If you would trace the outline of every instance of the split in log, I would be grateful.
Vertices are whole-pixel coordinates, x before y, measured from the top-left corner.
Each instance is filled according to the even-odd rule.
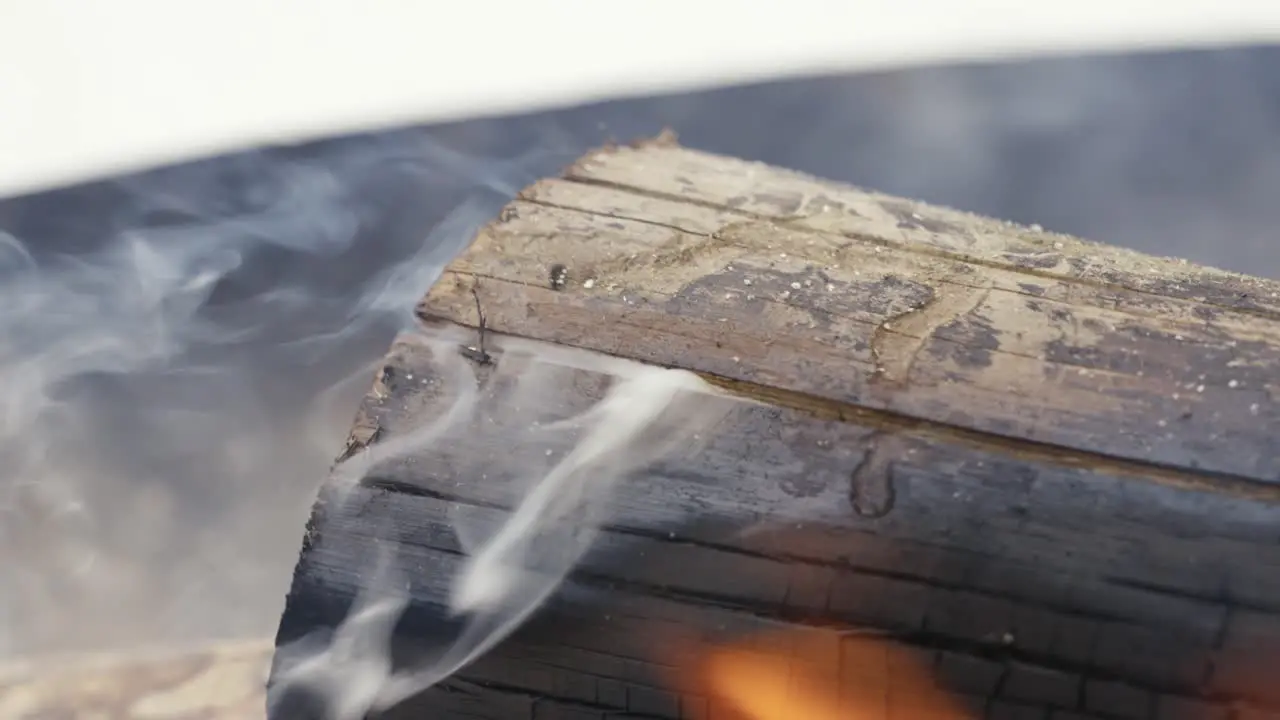
[[[750,690],[771,687],[767,659],[785,657],[867,717],[1244,718],[1280,706],[1280,687],[1268,672],[1280,655],[1280,454],[1271,438],[1280,426],[1280,285],[813,179],[796,173],[656,142],[592,152],[557,178],[530,186],[452,263],[418,308],[423,328],[398,340],[359,414],[350,446],[369,455],[372,471],[352,487],[332,479],[316,504],[277,638],[277,682],[297,642],[340,626],[384,548],[393,548],[409,602],[390,640],[396,666],[411,666],[457,636],[461,621],[446,610],[452,581],[474,540],[461,536],[496,527],[522,497],[515,471],[535,472],[562,458],[569,445],[537,445],[529,428],[592,406],[617,382],[603,366],[605,357],[691,371],[737,402],[694,451],[663,458],[628,476],[608,499],[602,531],[551,601],[509,638],[452,676],[388,711],[385,717],[554,718],[564,717],[771,718]],[[484,411],[437,443],[413,444],[476,382]],[[535,387],[514,387],[512,361],[540,354],[548,360]],[[719,647],[759,635],[757,664],[725,661]],[[302,717],[302,704],[284,702],[276,717]]]

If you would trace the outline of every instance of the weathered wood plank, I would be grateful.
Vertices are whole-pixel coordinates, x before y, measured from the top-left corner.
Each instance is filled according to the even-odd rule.
[[[882,632],[877,657],[902,657],[858,672],[951,698],[950,717],[1218,718],[1280,708],[1280,694],[1266,673],[1280,654],[1280,459],[1272,441],[1280,350],[1280,284],[1189,266],[660,144],[594,152],[559,178],[529,187],[447,270],[419,307],[423,336],[450,335],[453,349],[433,351],[412,333],[397,343],[357,419],[352,448],[400,443],[442,413],[460,380],[442,375],[439,355],[483,338],[490,363],[472,367],[483,391],[515,347],[571,346],[588,358],[611,355],[692,370],[743,400],[695,455],[672,458],[632,478],[609,500],[609,525],[548,608],[497,650],[389,716],[716,718],[717,700],[677,688],[671,674],[697,669],[672,647],[731,641],[799,623]],[[381,547],[396,547],[413,603],[394,637],[398,664],[458,632],[443,604],[464,552],[451,520],[459,510],[497,524],[520,497],[507,478],[514,462],[538,465],[527,440],[528,408],[495,409],[483,422],[381,462],[356,488],[327,486],[316,507],[277,639],[281,646],[342,621]],[[556,418],[598,402],[609,380],[587,364],[549,372],[537,393],[538,412]]]
[[[709,211],[697,214],[674,202],[658,201],[606,188],[562,182],[538,184],[482,234],[433,289],[420,309],[424,316],[475,325],[474,279],[491,328],[702,372],[732,381],[796,391],[820,399],[1114,458],[1211,471],[1242,493],[1275,492],[1254,486],[1280,477],[1280,454],[1267,439],[1278,408],[1273,398],[1280,362],[1280,324],[1254,314],[1153,294],[1152,284],[1133,283],[1140,292],[1083,283],[1066,275],[1042,277],[1011,265],[996,267],[918,252],[928,245],[916,231],[901,248],[887,244],[904,232],[891,224],[862,228],[855,237]],[[990,220],[977,231],[951,220],[953,237],[934,241],[961,245],[972,231],[994,244]],[[576,281],[556,292],[546,282],[550,264],[565,264]],[[1048,234],[1008,230],[1007,242],[1057,242]],[[1099,262],[1137,262],[1130,253],[1101,252]],[[1280,290],[1280,284],[1239,278],[1256,292]],[[719,170],[716,159],[681,151],[708,164],[707,173]],[[1080,251],[1095,247],[1076,240]]]
[[[83,657],[61,657],[0,665],[0,717],[15,720],[42,720],[56,718],[80,718],[102,720],[249,720],[265,717],[265,683],[273,650],[269,640],[215,643],[196,647],[142,652],[107,653]]]
[[[863,241],[1015,269],[1024,273],[1084,282],[1104,288],[1125,288],[1155,295],[1187,299],[1204,305],[1208,313],[1227,308],[1275,318],[1280,312],[1280,286],[1276,282],[1194,265],[1178,258],[1162,258],[1094,242],[830,182],[795,172],[741,159],[713,156],[662,142],[630,147],[609,148],[587,155],[565,173],[568,179],[617,187],[631,192],[716,208],[733,209],[757,218],[793,222],[803,227],[834,232]]]

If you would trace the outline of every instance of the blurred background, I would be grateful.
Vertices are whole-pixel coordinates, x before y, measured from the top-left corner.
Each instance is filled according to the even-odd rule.
[[[278,618],[310,505],[388,343],[442,267],[514,192],[609,138],[624,141],[672,127],[686,146],[768,162],[875,189],[1223,268],[1280,277],[1280,47],[1045,60],[798,80],[597,105],[556,112],[400,130],[237,154],[0,202],[0,656],[157,644],[216,637],[271,634]]]

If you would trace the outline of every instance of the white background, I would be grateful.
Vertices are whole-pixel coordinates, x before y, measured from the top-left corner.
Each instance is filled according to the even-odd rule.
[[[1083,0],[1049,3],[1020,0],[652,0],[628,4],[598,0],[433,2],[428,0],[184,0],[118,0],[96,4],[86,0],[0,0],[0,195],[272,141],[287,141],[343,132],[787,75],[1016,54],[1246,43],[1280,38],[1280,4],[1272,0]]]

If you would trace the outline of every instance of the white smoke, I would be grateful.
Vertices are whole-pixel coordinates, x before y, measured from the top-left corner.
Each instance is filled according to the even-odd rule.
[[[392,556],[373,577],[360,578],[361,598],[348,621],[280,679],[280,691],[300,684],[322,690],[333,718],[354,718],[431,686],[502,640],[545,601],[586,551],[607,515],[610,491],[634,470],[695,444],[725,408],[693,374],[586,356],[492,335],[484,383],[457,349],[464,337],[418,331],[411,310],[447,263],[516,191],[571,159],[582,149],[552,142],[506,163],[484,162],[411,133],[341,142],[317,152],[266,151],[162,170],[52,197],[29,218],[0,216],[0,342],[0,554],[7,562],[0,584],[0,656],[100,649],[215,636],[272,633],[278,615],[226,612],[226,606],[279,607],[314,494],[394,333],[429,345],[452,402],[434,423],[377,444],[334,468],[335,482],[355,485],[372,469],[466,436],[486,438],[529,471],[509,481],[516,509],[504,525],[460,507],[452,523],[470,562],[455,584],[451,610],[466,619],[463,633],[438,659],[408,672],[392,673],[385,642],[407,598]],[[453,205],[426,235],[392,227],[406,239],[384,242],[386,208],[368,201],[384,188],[391,208],[415,206],[409,193],[440,190],[420,203]],[[613,379],[598,403],[548,420],[549,391],[565,374],[585,371]],[[402,225],[420,229],[424,216],[409,212]]]
[[[420,132],[342,140],[325,146],[249,153],[0,204],[0,559],[0,657],[272,632],[291,562],[311,499],[350,423],[355,404],[368,389],[369,364],[381,356],[392,336],[411,322],[412,307],[444,265],[517,190],[573,158],[576,150],[550,138],[508,161],[469,159]],[[227,611],[236,605],[257,608],[255,613]]]
[[[271,702],[277,706],[301,688],[319,699],[331,720],[358,720],[371,710],[384,710],[440,682],[501,642],[542,605],[589,550],[602,525],[610,520],[610,499],[630,474],[654,463],[698,450],[735,402],[687,371],[665,369],[492,334],[485,349],[493,352],[492,365],[478,366],[458,351],[475,336],[452,329],[401,339],[428,347],[435,369],[428,382],[441,382],[451,396],[447,407],[424,410],[421,415],[435,418],[425,425],[377,443],[336,467],[333,482],[350,486],[390,464],[448,455],[449,482],[481,481],[490,486],[504,486],[513,510],[496,521],[492,510],[464,504],[453,506],[450,523],[467,558],[449,584],[447,610],[466,619],[457,638],[430,661],[408,670],[392,671],[390,633],[408,602],[403,575],[394,565],[394,537],[385,541],[379,572],[361,582],[360,594],[347,620],[318,648],[310,637],[282,650]],[[581,397],[566,397],[590,377],[608,386],[599,400],[582,410],[564,406]]]

